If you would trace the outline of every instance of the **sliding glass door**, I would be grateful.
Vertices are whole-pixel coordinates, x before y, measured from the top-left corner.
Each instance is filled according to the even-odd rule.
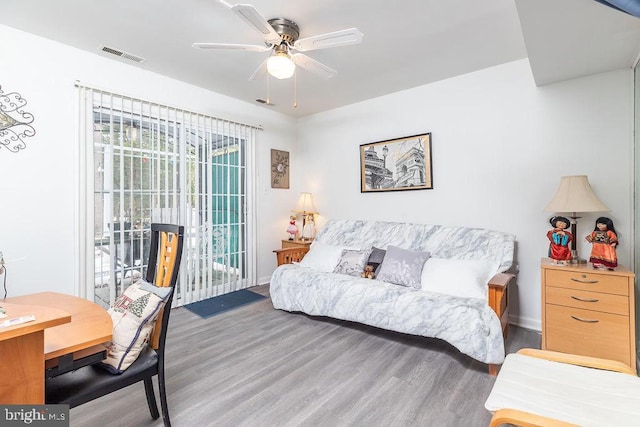
[[[185,226],[186,233],[179,284],[176,292],[175,305],[180,305],[255,285],[255,247],[252,209],[253,153],[256,128],[94,89],[81,87],[82,156],[87,162],[87,179],[84,185],[89,204],[85,220],[86,242],[83,252],[87,266],[87,295],[107,308],[132,283],[144,277],[148,254],[150,224],[154,222],[177,223]]]

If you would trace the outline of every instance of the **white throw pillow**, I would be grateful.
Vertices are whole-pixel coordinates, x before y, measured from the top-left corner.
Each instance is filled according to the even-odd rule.
[[[434,258],[429,258],[425,264],[422,273],[421,281],[423,290],[437,292],[455,296],[487,299],[488,293],[488,288],[487,284],[492,277],[498,272],[500,263],[496,261],[478,260],[465,260]]]
[[[172,289],[168,287],[157,287],[141,279],[136,283],[128,287],[116,300],[114,304],[108,311],[111,316],[113,323],[112,341],[107,344],[107,357],[100,365],[114,374],[123,373],[137,358],[148,341],[160,311],[164,306]]]
[[[300,265],[317,271],[326,272],[333,272],[342,254],[342,251],[347,248],[326,244],[319,241],[314,241],[311,245],[309,251],[300,262]]]
[[[338,263],[333,271],[335,273],[344,274],[354,276],[360,276],[364,269],[365,264],[369,258],[371,251],[369,250],[350,250],[344,249]]]

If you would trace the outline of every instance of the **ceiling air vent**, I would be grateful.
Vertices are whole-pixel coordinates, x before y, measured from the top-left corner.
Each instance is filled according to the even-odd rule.
[[[100,51],[134,62],[139,63],[144,61],[144,59],[135,55],[128,53],[122,51],[117,49],[106,46],[101,46]]]

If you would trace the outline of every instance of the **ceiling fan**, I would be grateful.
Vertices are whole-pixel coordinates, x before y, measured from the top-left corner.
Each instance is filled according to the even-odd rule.
[[[300,30],[295,22],[286,18],[265,19],[254,6],[247,4],[231,5],[221,0],[219,1],[244,20],[264,38],[264,46],[260,45],[217,43],[193,43],[193,48],[227,50],[239,50],[257,52],[263,52],[272,51],[271,55],[265,60],[251,76],[248,80],[257,80],[263,77],[267,73],[279,79],[289,78],[294,74],[296,64],[326,80],[332,77],[338,72],[302,53],[291,53],[291,51],[304,52],[321,49],[361,43],[363,35],[356,27],[299,39]]]

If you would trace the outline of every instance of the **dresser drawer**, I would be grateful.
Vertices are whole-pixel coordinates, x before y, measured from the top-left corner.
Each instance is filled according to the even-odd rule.
[[[587,291],[600,292],[628,296],[629,290],[628,276],[618,276],[610,274],[602,274],[586,272],[560,271],[561,270],[545,269],[546,286],[562,287],[567,288]]]
[[[631,365],[630,332],[630,317],[604,313],[594,311],[547,304],[545,308],[546,327],[546,349],[561,352],[591,356],[621,361],[627,365]]]
[[[585,291],[576,289],[562,288],[551,286],[547,286],[546,291],[546,303],[552,304],[614,314],[626,316],[629,316],[629,300],[626,296],[603,293]]]

